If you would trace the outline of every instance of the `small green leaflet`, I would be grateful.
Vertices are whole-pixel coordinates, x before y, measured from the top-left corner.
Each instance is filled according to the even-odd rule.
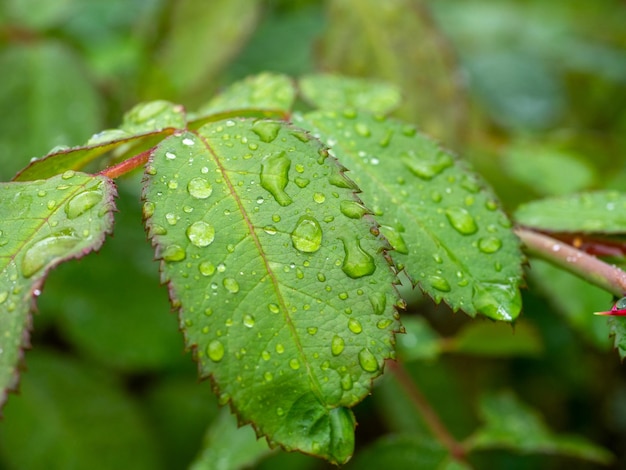
[[[596,191],[558,197],[547,198],[520,205],[514,215],[516,222],[522,225],[537,229],[562,232],[590,232],[618,234],[626,233],[626,194],[615,191]]]
[[[31,325],[30,311],[33,304],[32,299],[38,295],[46,275],[51,268],[68,259],[81,257],[102,245],[105,235],[112,231],[115,189],[111,179],[68,171],[52,178],[25,183],[0,183],[0,332],[0,405],[5,401],[7,390],[15,388],[17,381],[17,367],[24,347],[28,345],[28,331]]]
[[[239,119],[209,123],[193,133],[187,132],[165,139],[154,153],[146,169],[144,213],[149,234],[161,263],[163,281],[168,283],[173,304],[180,310],[181,328],[200,365],[201,375],[211,378],[223,404],[230,403],[242,423],[251,422],[259,435],[266,435],[270,444],[321,456],[339,464],[346,461],[353,451],[355,420],[349,408],[368,395],[372,380],[381,374],[384,360],[394,357],[394,332],[401,330],[395,305],[400,302],[392,285],[395,278],[382,249],[387,246],[369,216],[355,216],[362,206],[354,194],[355,184],[344,176],[341,167],[315,139],[305,132],[279,121]]]
[[[372,210],[381,226],[381,231],[395,249],[391,254],[398,267],[405,267],[408,276],[437,301],[443,300],[455,310],[460,309],[472,316],[479,312],[495,320],[514,321],[522,308],[519,288],[522,278],[522,257],[517,239],[511,231],[511,224],[481,180],[450,155],[411,126],[365,113],[348,110],[344,112],[318,111],[295,117],[295,123],[310,130],[331,148],[334,155],[350,169],[350,175],[363,191],[362,197],[366,207]]]

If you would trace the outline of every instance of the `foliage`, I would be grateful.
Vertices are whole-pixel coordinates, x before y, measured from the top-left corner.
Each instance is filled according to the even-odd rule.
[[[613,100],[624,95],[623,6],[608,0],[581,12],[563,3],[390,1],[211,2],[186,1],[30,2],[8,1],[0,7],[0,63],[14,72],[0,78],[0,104],[13,111],[0,120],[0,176],[0,241],[0,388],[5,417],[0,424],[0,465],[9,468],[160,466],[204,468],[319,468],[327,461],[363,469],[388,465],[438,469],[497,467],[548,468],[572,458],[594,465],[619,465],[626,456],[606,438],[626,435],[620,401],[623,379],[610,341],[624,358],[626,327],[622,317],[592,317],[625,293],[622,172],[624,114]],[[216,397],[195,381],[183,348],[192,352],[200,378],[208,378]],[[415,125],[456,150],[443,149]],[[101,131],[126,110],[118,126]],[[577,91],[582,86],[594,91],[584,98]],[[31,332],[34,310],[41,312]],[[601,21],[605,36],[595,35]]]

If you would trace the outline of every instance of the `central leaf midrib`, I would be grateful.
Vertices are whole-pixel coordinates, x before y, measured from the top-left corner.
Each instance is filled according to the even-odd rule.
[[[270,279],[284,318],[293,338],[294,342],[303,361],[306,367],[310,382],[314,387],[314,392],[322,404],[325,403],[321,389],[316,377],[312,372],[310,366],[294,325],[288,312],[287,306],[280,289],[280,284],[269,264],[266,254],[255,231],[255,226],[250,219],[228,175],[227,169],[222,165],[220,159],[207,138],[200,134],[196,133],[206,147],[218,168],[219,168],[230,193],[236,203],[258,252]]]

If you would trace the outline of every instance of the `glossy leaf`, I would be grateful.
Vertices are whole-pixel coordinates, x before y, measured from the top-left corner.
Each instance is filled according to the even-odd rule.
[[[20,396],[8,402],[0,426],[0,455],[6,467],[36,470],[83,468],[106,470],[114,468],[127,468],[151,470],[164,468],[159,461],[156,444],[151,437],[151,431],[136,404],[110,374],[95,370],[93,364],[84,364],[67,356],[63,357],[50,351],[41,352],[37,350],[28,354],[28,371],[23,375]]]
[[[340,110],[352,108],[358,110],[368,111],[377,114],[387,114],[399,106],[401,99],[400,90],[388,83],[356,78],[345,77],[328,74],[317,74],[303,77],[298,82],[301,96],[316,108],[330,110]]]
[[[395,249],[391,254],[397,264],[404,267],[409,277],[437,301],[443,300],[455,310],[461,309],[471,316],[481,313],[493,319],[511,321],[518,316],[521,306],[519,287],[522,275],[521,266],[522,258],[516,238],[510,230],[511,224],[484,183],[451,155],[411,127],[398,122],[351,111],[342,113],[318,111],[296,119],[297,124],[311,130],[330,146],[334,155],[350,169],[350,175],[363,191],[364,206],[343,205],[344,212],[357,215],[372,210],[381,226],[381,232]]]
[[[481,401],[480,411],[485,424],[469,440],[469,446],[473,449],[483,449],[504,448],[523,453],[533,453],[554,454],[578,458],[602,464],[608,464],[613,460],[613,456],[606,450],[593,444],[581,436],[554,434],[545,424],[539,415],[529,407],[520,402],[511,393],[499,393],[485,396]]]
[[[284,75],[265,72],[234,83],[218,94],[211,100],[200,108],[195,117],[197,117],[237,110],[243,111],[248,109],[260,111],[280,111],[285,113],[291,110],[296,94],[293,80],[289,77]]]
[[[212,377],[222,403],[230,403],[243,423],[252,422],[259,434],[267,436],[270,444],[323,456],[334,462],[344,462],[352,455],[354,419],[348,408],[368,394],[372,379],[381,374],[384,360],[393,356],[393,332],[400,328],[395,307],[397,296],[391,284],[395,279],[381,250],[385,245],[369,217],[348,217],[339,209],[343,205],[358,206],[353,184],[321,145],[301,130],[277,121],[228,120],[207,124],[194,133],[188,132],[163,140],[147,167],[144,210],[148,229],[162,267],[162,279],[169,284],[171,300],[179,310],[187,344],[195,350],[202,376]]]
[[[593,232],[619,234],[626,233],[626,194],[615,191],[597,191],[566,196],[542,199],[521,205],[515,212],[514,217],[517,223],[530,227],[543,230],[563,232]]]
[[[103,177],[95,177],[70,171],[51,179],[25,183],[5,183],[0,186],[0,219],[2,223],[0,227],[0,329],[3,333],[0,339],[0,404],[6,400],[6,390],[15,388],[17,381],[17,368],[24,347],[28,345],[28,333],[31,323],[30,313],[34,297],[39,295],[46,275],[50,269],[65,260],[80,257],[101,246],[106,233],[110,233],[112,229],[115,189],[111,181]]]
[[[218,461],[220,470],[237,470],[241,468],[247,468],[253,465],[260,459],[266,456],[271,452],[265,440],[257,439],[254,429],[250,426],[239,427],[236,418],[229,413],[227,409],[222,409],[216,420],[212,423],[205,437],[201,453],[190,467],[191,470],[202,470],[214,467]]]

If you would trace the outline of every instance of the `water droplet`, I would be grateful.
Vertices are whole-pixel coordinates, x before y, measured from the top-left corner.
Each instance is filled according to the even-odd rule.
[[[317,333],[318,329],[317,327],[309,327],[308,326],[307,331],[310,335],[315,335]],[[0,303],[2,303],[1,301]]]
[[[280,311],[279,307],[278,305],[274,303],[270,303],[268,306],[268,309],[273,313],[279,313]]]
[[[209,261],[204,261],[199,264],[199,269],[200,273],[204,276],[210,276],[214,274],[216,269],[214,265]]]
[[[434,253],[432,256],[433,260],[438,264],[439,264],[443,263],[443,259],[441,255],[437,253]]]
[[[279,416],[283,416],[284,414],[284,410],[282,408],[278,407],[276,410],[276,414]]]
[[[157,235],[163,235],[167,234],[167,232],[166,228],[158,224],[152,224],[151,229],[152,234]]]
[[[354,279],[373,274],[376,268],[375,262],[373,257],[362,249],[358,239],[342,239],[344,246],[345,256],[342,267],[345,274]]]
[[[189,138],[185,138],[182,140],[182,144],[186,146],[193,146],[195,143],[193,139]]]
[[[36,242],[27,249],[22,259],[21,266],[22,273],[24,277],[29,278],[40,270],[46,265],[55,261],[59,260],[68,254],[81,241],[75,234],[69,231],[65,231],[44,238]]]
[[[218,340],[214,340],[209,343],[206,351],[208,356],[212,361],[217,362],[221,361],[224,357],[225,351],[224,345]]]
[[[249,314],[245,314],[243,318],[243,323],[245,327],[252,328],[255,324],[255,318],[251,315]]]
[[[451,289],[449,282],[444,278],[440,276],[436,275],[431,275],[426,278],[431,286],[436,289],[443,292],[449,292]]]
[[[164,248],[161,255],[162,259],[169,262],[175,262],[183,260],[186,258],[186,253],[183,248],[176,244],[171,244]]]
[[[295,184],[299,187],[301,188],[305,188],[310,182],[310,180],[306,178],[298,177],[297,176],[294,180]]]
[[[291,234],[292,245],[298,250],[305,253],[313,253],[320,249],[323,235],[322,230],[318,221],[312,217],[306,216],[301,216]]]
[[[372,306],[375,315],[381,315],[385,311],[386,305],[386,295],[381,292],[377,292],[369,295],[369,300]]]
[[[354,318],[350,318],[348,322],[348,327],[351,332],[355,334],[360,334],[362,331],[362,326],[360,322],[356,319]]]
[[[266,350],[264,350],[261,354],[262,359],[266,361],[269,361],[271,357],[271,354]]]
[[[313,198],[314,202],[315,202],[319,204],[323,203],[326,199],[325,195],[322,193],[316,192],[315,194],[314,192]]]
[[[343,352],[345,345],[344,339],[341,337],[337,335],[335,335],[332,340],[331,345],[331,351],[334,356],[338,356],[339,355]]]
[[[488,210],[493,211],[495,211],[498,207],[498,205],[496,201],[492,200],[488,200],[485,204],[485,206]]]
[[[293,202],[291,197],[284,191],[289,181],[288,176],[291,161],[283,151],[266,156],[263,160],[261,167],[260,182],[261,186],[269,192],[281,206],[287,206]]]
[[[71,170],[66,170],[62,175],[62,179],[65,180],[71,179],[75,175],[75,171]]]
[[[449,222],[455,230],[464,235],[470,235],[476,232],[478,228],[473,217],[466,209],[457,207],[445,209],[445,214]]]
[[[212,193],[213,189],[210,183],[205,178],[199,177],[195,177],[188,182],[187,189],[191,196],[197,199],[205,199],[209,197]]]
[[[282,354],[286,351],[285,350],[284,346],[280,343],[278,343],[275,348],[275,349],[278,354]]]
[[[173,226],[177,224],[178,220],[180,220],[180,216],[176,215],[178,214],[171,213],[167,213],[165,216],[166,220],[167,220],[168,224]]]
[[[493,237],[484,237],[479,240],[478,245],[479,249],[483,252],[489,254],[497,252],[502,246],[502,242],[499,238]]]
[[[363,137],[367,137],[371,136],[371,132],[369,128],[366,124],[362,123],[356,123],[355,126],[355,130],[357,134]]]
[[[192,244],[198,247],[205,247],[209,245],[214,241],[215,235],[215,231],[214,227],[207,223],[203,221],[197,221],[192,224],[187,228],[186,233],[188,238]]]
[[[265,381],[269,382],[273,380],[273,374],[271,372],[267,371],[263,374]]]
[[[289,363],[290,368],[294,370],[298,370],[300,368],[300,364],[298,360],[294,358],[290,360]]]
[[[174,190],[178,188],[178,182],[175,180],[170,180],[168,183],[168,188],[172,190]]]
[[[340,204],[340,210],[346,217],[354,219],[359,219],[369,212],[367,208],[361,204],[355,201],[343,200]]]
[[[234,294],[239,292],[240,288],[240,287],[237,281],[233,278],[224,278],[223,283],[224,287],[226,288],[228,292]]]
[[[393,227],[385,225],[381,225],[379,228],[384,237],[387,239],[395,251],[402,254],[408,254],[409,252],[407,245],[404,239],[401,235],[400,232]]]
[[[281,124],[277,122],[268,120],[258,120],[252,125],[252,130],[259,138],[262,142],[270,143],[276,139],[281,128]]]
[[[435,154],[417,156],[413,151],[405,152],[401,157],[401,161],[411,173],[425,180],[429,180],[441,173],[445,169],[453,165],[453,161],[450,156],[442,152],[438,152]]]
[[[168,160],[172,160],[176,159],[176,155],[174,153],[170,152],[166,152],[165,155],[166,159]]]
[[[54,209],[54,208],[56,205],[56,201],[52,200],[48,200],[50,201],[47,201],[47,208],[50,210]]]
[[[65,207],[65,213],[69,219],[74,219],[86,212],[102,201],[103,193],[99,190],[88,190],[77,194],[69,200]]]
[[[327,281],[326,280],[326,276],[322,273],[321,272],[317,274],[317,277],[318,281],[323,282]]]
[[[378,370],[379,366],[378,362],[375,357],[369,349],[365,348],[360,351],[358,355],[359,363],[362,369],[367,372],[375,372]]]
[[[2,304],[7,300],[8,296],[8,292],[5,291],[0,293],[0,304]]]
[[[341,386],[343,390],[348,391],[352,389],[353,387],[353,381],[350,374],[345,374],[341,379]]]
[[[151,202],[144,202],[142,209],[143,215],[145,219],[150,218],[154,214],[155,208],[155,204]]]
[[[390,319],[382,319],[377,322],[377,328],[381,329],[385,329],[392,324],[392,320]]]

